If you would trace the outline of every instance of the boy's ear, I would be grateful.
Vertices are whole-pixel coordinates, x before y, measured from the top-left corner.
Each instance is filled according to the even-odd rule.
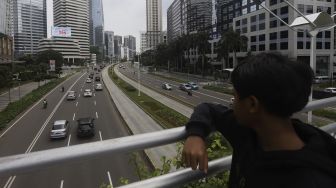
[[[255,113],[259,111],[260,109],[260,103],[258,99],[254,96],[250,96],[248,97],[249,101],[248,99],[249,103],[248,101],[249,105],[249,112],[251,113]]]

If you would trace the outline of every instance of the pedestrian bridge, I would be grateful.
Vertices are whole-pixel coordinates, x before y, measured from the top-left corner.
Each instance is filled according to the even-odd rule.
[[[80,160],[87,160],[115,153],[129,152],[142,150],[148,148],[164,145],[180,141],[186,138],[186,134],[185,127],[180,127],[161,131],[135,135],[114,139],[67,147],[47,150],[12,156],[4,157],[0,158],[0,176],[12,176],[27,173],[55,165],[70,163]],[[200,171],[192,171],[191,168],[187,168],[156,177],[122,186],[122,188],[131,188],[144,187],[148,188],[155,187],[172,187],[184,184],[194,180],[200,179],[205,177],[204,173]],[[230,169],[231,161],[231,156],[229,156],[218,159],[209,162],[209,168],[207,176],[213,175]],[[302,112],[304,112],[335,105],[336,103],[336,97],[329,98],[315,101],[309,103]],[[320,128],[335,137],[336,129],[336,122]]]

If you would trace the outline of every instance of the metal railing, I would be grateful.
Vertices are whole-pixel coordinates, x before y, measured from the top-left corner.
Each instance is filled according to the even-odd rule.
[[[0,176],[8,176],[17,175],[62,164],[77,162],[79,160],[87,160],[104,156],[115,153],[127,153],[172,143],[179,141],[185,138],[186,134],[185,127],[180,127],[171,129],[155,132],[130,136],[85,144],[78,145],[61,148],[52,149],[24,154],[9,156],[0,158]],[[189,168],[146,180],[133,183],[122,187],[126,188],[137,187],[169,187],[179,185],[202,178],[206,176],[203,172],[197,171],[193,171]],[[207,176],[221,172],[230,169],[231,161],[231,156],[230,156],[208,162],[209,164],[209,168]],[[301,112],[304,112],[336,104],[336,97],[310,102]],[[336,133],[336,123],[335,123],[322,127],[321,129],[329,133]]]

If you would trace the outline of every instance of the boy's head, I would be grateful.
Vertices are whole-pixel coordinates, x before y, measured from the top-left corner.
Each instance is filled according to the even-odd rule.
[[[246,59],[234,69],[231,78],[232,83],[239,101],[250,98],[253,106],[255,100],[258,105],[262,106],[265,111],[275,116],[283,118],[288,118],[294,113],[299,111],[304,108],[308,101],[311,90],[313,76],[313,72],[309,66],[305,64],[292,61],[286,57],[279,54],[271,53],[262,53],[255,56],[252,56]]]

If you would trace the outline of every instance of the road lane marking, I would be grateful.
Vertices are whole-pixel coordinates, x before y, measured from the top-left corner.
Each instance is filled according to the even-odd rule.
[[[79,96],[77,97],[80,97],[80,93]]]
[[[12,185],[16,177],[17,176],[11,176],[6,183],[4,187],[5,188],[10,188]]]
[[[94,105],[96,106],[96,101],[94,101]]]
[[[185,99],[186,99],[186,97],[179,95],[181,97]]]
[[[73,122],[75,119],[75,112],[73,116]]]
[[[71,135],[70,133],[68,141],[67,146],[70,146]]]
[[[78,102],[76,102],[76,108],[78,106]]]
[[[101,142],[103,140],[102,137],[101,131],[99,131],[100,139]]]
[[[63,188],[64,179],[63,181],[62,179],[60,186],[60,188]]]
[[[95,96],[95,92],[93,95]]]
[[[110,183],[111,188],[113,188],[113,185],[112,180],[110,174],[110,173],[111,172],[107,171],[108,178]]]
[[[96,117],[98,120],[98,113],[96,111]]]
[[[55,88],[45,95],[45,97],[43,97],[37,102],[28,110],[18,119],[5,131],[0,135],[0,138],[2,138],[14,125],[18,122],[27,114],[35,107],[38,105],[40,105],[41,101],[46,97],[48,96],[57,89],[59,88],[57,87],[55,87]],[[80,79],[82,77],[81,75]]]

